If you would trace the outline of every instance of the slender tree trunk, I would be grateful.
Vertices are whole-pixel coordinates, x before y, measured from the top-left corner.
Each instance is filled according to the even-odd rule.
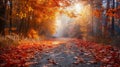
[[[113,15],[112,20],[111,31],[112,36],[114,36],[115,32],[114,29],[115,31],[114,26],[114,22],[115,20]],[[116,8],[115,7],[115,0],[112,0],[113,6],[112,4],[112,9]],[[114,12],[113,13],[114,15]]]
[[[106,16],[106,18],[104,28],[104,36],[107,36],[108,34],[108,24],[109,20],[108,22],[109,16]],[[109,9],[110,7],[110,0],[107,0],[107,8],[106,13]]]
[[[93,37],[94,33],[94,30],[93,27],[94,29],[93,24],[94,20],[93,13],[93,8],[94,4],[93,6],[93,1],[89,1],[91,6],[91,16],[92,14],[91,21],[91,33]]]
[[[10,23],[9,31],[11,34],[12,30],[12,11],[13,5],[12,4],[12,0],[10,0],[10,21],[9,19]]]

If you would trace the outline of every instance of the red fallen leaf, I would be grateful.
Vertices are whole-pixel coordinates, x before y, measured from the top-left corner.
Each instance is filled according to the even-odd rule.
[[[48,46],[48,48],[52,48],[52,46]]]
[[[23,57],[27,57],[27,54],[26,53],[22,53],[21,56]]]
[[[29,67],[29,65],[36,64],[39,62],[27,62],[23,65],[26,67],[26,66]]]
[[[79,62],[84,63],[84,59],[83,58],[79,58]]]
[[[73,62],[77,64],[78,63],[83,63],[84,61],[84,59],[80,57],[76,57],[75,55],[74,59],[76,59],[76,62]]]
[[[40,51],[44,50],[42,48],[38,48],[39,52]]]
[[[91,54],[89,53],[84,53],[85,56],[89,56]]]
[[[88,62],[92,64],[97,64],[97,61],[93,60],[89,61]]]
[[[56,61],[52,59],[48,59],[48,62],[53,64],[56,65],[59,63],[55,62]]]

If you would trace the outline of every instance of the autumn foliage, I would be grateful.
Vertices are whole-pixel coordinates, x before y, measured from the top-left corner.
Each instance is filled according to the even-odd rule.
[[[87,42],[85,42],[81,40],[72,40],[77,42],[75,43],[80,47],[78,48],[83,48],[83,49],[79,51],[87,51],[91,53],[92,55],[93,57],[94,55],[94,62],[101,62],[102,63],[101,67],[111,66],[112,67],[119,67],[120,65],[119,66],[120,58],[120,54],[118,49],[109,45],[106,46],[101,44],[98,44],[86,41]]]
[[[63,43],[67,45],[67,43],[71,43],[69,42],[75,43],[75,46],[76,44],[79,50],[79,52],[83,52],[85,55],[85,56],[89,57],[91,56],[93,57],[91,61],[88,61],[93,64],[101,63],[101,65],[99,66],[104,67],[108,66],[115,67],[119,67],[120,65],[119,66],[120,58],[120,54],[118,49],[114,47],[110,46],[106,46],[101,44],[97,44],[92,42],[89,42],[78,39],[70,39],[66,42],[62,41],[45,40],[47,41],[32,41],[34,42],[30,41],[22,41],[20,45],[16,47],[10,46],[12,47],[8,47],[0,48],[0,66],[3,67],[28,67],[33,64],[37,64],[39,62],[35,62],[31,60],[34,59],[38,59],[38,57],[36,58],[35,54],[44,52],[44,50],[48,49],[52,49],[56,47],[57,47]],[[79,56],[77,57],[73,57],[79,61],[74,62],[73,60],[73,64],[77,64],[76,65],[80,63],[86,63],[84,59],[85,58],[83,58]],[[54,64],[58,64],[53,60],[49,59],[48,62]],[[72,46],[71,47],[67,47],[67,48],[71,48]]]
[[[53,48],[57,46],[59,46],[57,45],[63,42],[55,41],[38,41],[40,42],[35,41],[35,43],[31,41],[21,41],[21,44],[18,46],[16,47],[14,46],[15,47],[11,46],[2,48],[4,47],[0,47],[0,67],[22,67],[20,66],[25,67],[27,67],[33,64],[35,64],[38,62],[34,62],[31,60],[35,58],[35,54],[39,52],[41,53],[44,49]]]

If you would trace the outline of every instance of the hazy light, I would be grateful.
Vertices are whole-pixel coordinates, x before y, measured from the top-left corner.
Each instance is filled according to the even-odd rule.
[[[65,12],[64,13],[68,14],[70,16],[72,14],[76,16],[76,15],[80,15],[82,13],[83,9],[84,9],[82,4],[78,3],[76,3],[74,4],[69,6],[61,10]]]
[[[60,14],[60,13],[56,15],[56,21],[55,19],[56,25],[56,33],[53,35],[57,37],[62,37],[64,32],[64,30],[69,23],[74,22],[74,19],[71,18],[65,14]]]
[[[82,5],[78,3],[79,4],[75,4],[74,7],[76,13],[80,13],[83,8],[83,6]]]
[[[67,34],[67,36],[71,35],[69,36],[74,35],[76,35],[74,33],[68,34],[70,31],[70,27],[73,27],[74,29],[74,25],[73,24],[79,25],[80,27],[80,31],[84,32],[85,35],[83,35],[81,36],[86,37],[86,34],[85,33],[87,32],[87,26],[90,24],[91,20],[90,22],[91,16],[90,18],[91,14],[91,6],[89,4],[85,5],[83,3],[77,2],[79,3],[73,3],[72,5],[65,7],[63,7],[59,8],[60,12],[58,12],[57,16],[56,14],[56,20],[55,20],[57,28],[56,26],[56,34],[53,36],[60,37],[61,37],[65,35],[66,36]],[[63,5],[62,3],[61,6]]]

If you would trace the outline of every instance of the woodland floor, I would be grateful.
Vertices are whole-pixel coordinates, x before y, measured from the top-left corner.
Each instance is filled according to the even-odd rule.
[[[60,44],[60,45],[56,47],[51,49],[47,49],[41,53],[38,53],[34,56],[37,56],[35,57],[40,59],[36,59],[32,60],[38,62],[38,64],[31,65],[31,67],[100,67],[101,62],[100,64],[100,62],[93,64],[95,63],[90,63],[90,61],[92,61],[94,59],[91,53],[91,55],[87,55],[90,54],[86,51],[87,52],[83,51],[79,51],[83,49],[82,48],[78,48],[77,44],[76,46],[74,42],[68,42],[66,43]],[[41,58],[38,57],[40,56]]]
[[[27,44],[27,45],[25,44],[18,47],[11,47],[13,48],[8,47],[5,49],[6,48],[1,48],[0,51],[0,66],[3,67],[21,67],[19,66],[28,67],[120,67],[120,50],[116,48],[109,45],[105,46],[107,45],[98,44],[81,40],[77,39],[73,39],[61,38],[59,39],[52,39],[47,41],[43,41],[40,43]]]

